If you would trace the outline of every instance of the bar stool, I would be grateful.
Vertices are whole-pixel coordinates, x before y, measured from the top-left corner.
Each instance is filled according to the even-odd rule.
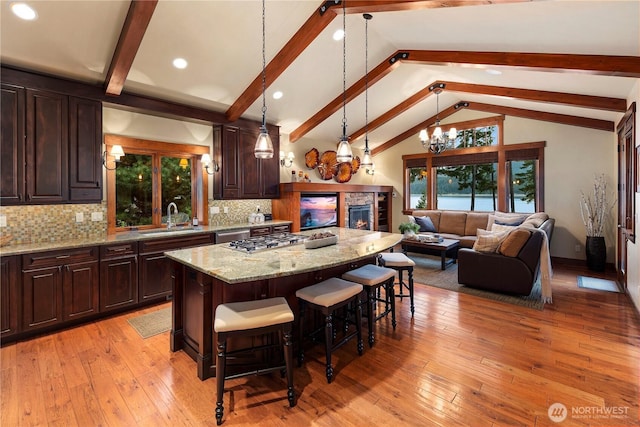
[[[356,335],[358,354],[362,356],[363,344],[361,328],[361,310],[359,300],[359,295],[364,288],[359,284],[333,277],[318,283],[296,291],[296,296],[299,300],[299,332],[300,336],[298,361],[300,366],[304,359],[303,347],[305,310],[307,305],[316,310],[320,311],[325,317],[325,323],[324,327],[325,335],[326,373],[328,383],[332,383],[333,375],[333,369],[331,363],[331,353],[339,348]],[[345,335],[339,342],[334,343],[333,319],[335,311],[352,303],[356,310],[355,331],[347,334],[345,329]],[[321,331],[322,327],[307,335],[312,336]]]
[[[287,380],[287,392],[290,408],[296,405],[293,383],[292,349],[291,334],[294,316],[285,298],[277,297],[267,299],[221,304],[215,310],[214,330],[217,335],[217,352],[216,375],[217,396],[215,413],[217,425],[221,425],[224,411],[223,403],[224,383],[226,379],[235,378],[252,374],[265,373],[283,369],[282,365],[228,376],[225,375],[226,361],[227,356],[280,346],[284,340],[283,346]],[[252,336],[265,334],[276,331],[280,332],[280,344],[268,344],[257,347],[239,349],[227,352],[226,350],[227,338],[235,336]]]
[[[399,292],[394,295],[401,299],[408,296],[410,299],[410,306],[412,318],[414,315],[414,288],[413,273],[415,262],[403,253],[397,252],[392,252],[388,253],[380,253],[378,259],[378,264],[383,267],[387,267],[398,271],[399,283]],[[403,279],[403,272],[408,271],[408,283],[405,283]],[[404,294],[403,289],[407,289],[409,293],[408,295]]]
[[[394,289],[395,271],[391,269],[371,264],[368,264],[343,274],[341,277],[346,280],[359,283],[365,287],[367,295],[367,315],[369,335],[368,336],[369,346],[372,347],[374,343],[374,322],[391,313],[392,317],[392,324],[394,331],[396,327],[395,304]],[[376,308],[376,302],[384,302],[385,308],[377,317],[374,313]],[[384,299],[378,297],[378,291],[381,287],[385,287],[385,295]]]

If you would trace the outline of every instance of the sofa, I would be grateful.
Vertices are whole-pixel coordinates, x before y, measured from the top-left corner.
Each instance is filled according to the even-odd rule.
[[[481,212],[422,210],[414,210],[409,219],[427,227],[418,234],[429,232],[425,230],[432,224],[436,233],[443,237],[460,240],[460,247],[457,254],[458,270],[458,282],[466,286],[517,295],[529,295],[540,274],[541,258],[542,253],[545,270],[549,274],[549,255],[548,250],[556,221],[545,213],[527,214],[509,214],[497,212]],[[423,221],[426,216],[429,220]]]

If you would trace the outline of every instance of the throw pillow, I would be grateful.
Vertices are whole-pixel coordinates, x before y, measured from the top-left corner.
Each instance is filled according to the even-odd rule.
[[[409,222],[411,223],[415,223],[416,221],[415,222],[415,217],[411,215],[407,215],[408,217]]]
[[[498,253],[508,257],[516,257],[520,251],[529,239],[531,235],[531,231],[526,229],[520,228],[516,228],[509,233],[499,246]]]
[[[490,231],[501,232],[509,232],[513,230],[518,227],[515,225],[505,225],[495,222],[494,222],[491,227]]]
[[[509,231],[495,232],[479,229],[477,229],[477,238],[473,246],[473,249],[478,252],[489,253],[496,253],[500,244],[503,240],[508,235]]]
[[[435,232],[437,231],[433,223],[429,217],[425,216],[426,217],[415,217],[415,221],[420,227],[419,232]]]

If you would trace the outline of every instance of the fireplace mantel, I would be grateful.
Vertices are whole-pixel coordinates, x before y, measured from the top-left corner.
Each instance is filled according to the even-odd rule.
[[[373,215],[374,221],[373,226],[375,231],[390,231],[391,221],[391,201],[393,190],[392,186],[342,184],[302,183],[280,183],[280,198],[272,200],[272,211],[275,219],[279,219],[292,221],[292,232],[300,231],[300,194],[325,193],[336,193],[338,197],[338,224],[344,224],[348,215],[345,200],[346,193],[373,193]]]

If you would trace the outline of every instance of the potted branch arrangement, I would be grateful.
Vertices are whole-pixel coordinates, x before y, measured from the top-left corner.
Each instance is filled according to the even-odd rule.
[[[405,238],[409,239],[413,239],[418,232],[420,228],[419,224],[412,222],[404,222],[406,223],[401,223],[399,226],[399,231],[404,234]]]
[[[592,194],[586,195],[581,190],[580,207],[582,220],[586,228],[586,241],[585,248],[588,268],[593,271],[604,271],[606,263],[606,246],[604,236],[604,230],[606,221],[610,214],[615,202],[609,203],[608,198],[606,181],[604,175],[595,175]]]

